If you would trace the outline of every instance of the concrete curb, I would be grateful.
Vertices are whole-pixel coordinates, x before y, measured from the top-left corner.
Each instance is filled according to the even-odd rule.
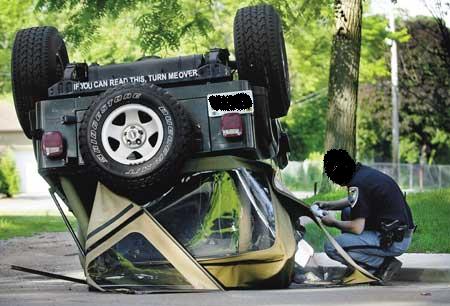
[[[394,276],[393,280],[397,281],[416,282],[429,282],[433,283],[446,282],[450,282],[450,269],[444,268],[402,268],[398,274]],[[334,278],[341,275],[345,271],[345,267],[336,266],[332,267],[328,266],[329,267],[323,267],[323,272],[328,274],[328,278]]]
[[[439,282],[445,282],[450,283],[450,254],[436,254],[414,253],[406,253],[397,258],[403,263],[402,268],[398,274],[394,276],[394,280],[412,282],[430,282],[434,283]],[[327,273],[327,278],[335,278],[341,276],[345,270],[345,266],[328,258],[328,256],[324,253],[315,253],[312,259],[311,264],[319,269],[319,274],[323,274]]]
[[[450,269],[428,268],[406,268],[401,270],[400,270],[399,274],[395,277],[395,280],[404,281],[408,281],[415,282],[413,281],[426,282],[450,282]]]

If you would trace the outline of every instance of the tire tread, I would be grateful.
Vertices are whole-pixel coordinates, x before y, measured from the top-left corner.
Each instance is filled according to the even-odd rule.
[[[280,44],[284,44],[281,22],[279,15],[271,5],[264,4],[240,9],[236,14],[234,22],[234,41],[239,78],[248,80],[254,85],[266,87],[269,93],[271,116],[277,118],[286,115],[290,104],[289,88],[285,88],[289,86],[289,80],[285,80],[282,59],[279,50]]]
[[[16,34],[12,51],[11,71],[12,79],[12,88],[17,116],[25,134],[28,138],[32,138],[32,133],[29,118],[29,112],[34,110],[36,102],[48,96],[47,88],[61,76],[53,75],[50,63],[51,53],[58,51],[48,48],[51,44],[51,40],[60,40],[62,43],[64,60],[68,62],[67,52],[63,40],[59,35],[57,29],[53,27],[46,26],[44,27],[35,27],[19,30]]]
[[[139,190],[145,194],[141,195],[146,199],[157,196],[168,190],[179,177],[180,170],[188,157],[190,157],[192,150],[192,122],[183,106],[171,95],[164,89],[152,84],[133,84],[131,85],[124,85],[109,89],[97,97],[86,112],[83,119],[80,129],[80,150],[83,158],[90,171],[91,175],[95,175],[99,181],[112,190],[117,193],[139,201],[140,197]],[[174,133],[174,145],[164,162],[154,171],[145,175],[133,178],[126,178],[113,176],[98,165],[98,163],[90,152],[88,144],[88,120],[96,111],[96,104],[100,103],[105,100],[104,97],[120,94],[122,92],[131,90],[145,91],[147,94],[151,94],[162,100],[172,114],[175,122]]]

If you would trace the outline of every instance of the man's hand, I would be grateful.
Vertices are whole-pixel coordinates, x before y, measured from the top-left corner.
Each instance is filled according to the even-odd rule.
[[[341,210],[346,207],[350,206],[350,204],[347,197],[342,199],[333,201],[317,201],[313,203],[313,205],[317,205],[320,209],[325,210]]]
[[[327,210],[328,209],[326,204],[328,203],[325,201],[316,201],[311,205],[317,205],[320,209],[325,210]]]
[[[321,219],[322,223],[327,226],[335,226],[336,221],[338,221],[330,214],[328,214],[324,216]]]

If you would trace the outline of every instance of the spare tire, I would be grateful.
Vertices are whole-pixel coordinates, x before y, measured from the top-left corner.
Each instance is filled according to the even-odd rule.
[[[269,5],[258,5],[249,7],[242,8],[237,11],[234,21],[234,39],[235,53],[239,77],[240,79],[247,80],[254,85],[267,87],[269,95],[271,117],[276,118],[281,117],[286,115],[290,106],[290,88],[288,66],[284,39],[281,21],[279,16],[275,9]]]
[[[34,110],[36,101],[48,98],[48,88],[63,77],[64,70],[69,61],[65,43],[59,34],[57,29],[53,27],[45,26],[25,29],[18,31],[15,37],[12,53],[12,88],[16,112],[23,131],[28,138],[32,138],[32,134],[29,117],[29,112]]]
[[[192,138],[192,123],[183,106],[165,90],[154,85],[146,84],[126,84],[108,90],[97,97],[86,112],[82,121],[80,129],[80,151],[90,173],[111,190],[132,199],[136,199],[139,191],[143,191],[143,198],[150,199],[167,191],[176,181],[183,164],[191,152]]]

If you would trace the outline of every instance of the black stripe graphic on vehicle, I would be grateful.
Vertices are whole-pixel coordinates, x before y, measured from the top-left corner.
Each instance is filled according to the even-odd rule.
[[[133,208],[133,204],[131,204],[128,206],[120,212],[110,220],[105,223],[94,230],[90,233],[88,234],[87,239],[89,239],[96,234],[106,227],[108,226],[120,218],[129,211]]]
[[[114,235],[126,226],[135,220],[142,215],[143,215],[144,211],[140,210],[129,218],[116,228],[110,232],[87,249],[86,254],[90,253],[92,251],[105,242]]]

